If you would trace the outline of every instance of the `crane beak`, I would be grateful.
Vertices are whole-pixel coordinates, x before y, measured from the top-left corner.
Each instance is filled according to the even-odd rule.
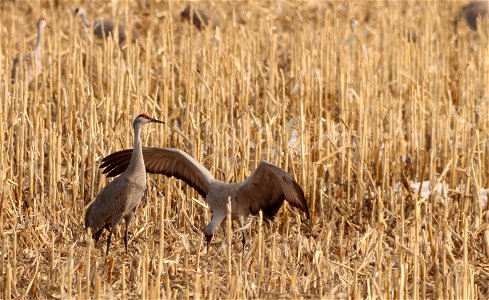
[[[207,245],[207,253],[209,252],[209,248],[211,240],[212,240],[213,234],[208,234],[204,233],[206,239]]]
[[[151,117],[150,122],[160,123],[165,124],[164,122],[153,118],[152,119]]]

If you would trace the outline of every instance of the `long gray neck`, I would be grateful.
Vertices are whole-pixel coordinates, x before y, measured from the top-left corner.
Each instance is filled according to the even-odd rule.
[[[132,171],[136,170],[140,168],[144,168],[144,162],[143,158],[141,142],[140,137],[140,132],[142,124],[140,123],[135,123],[133,127],[134,127],[134,139],[133,150],[130,163],[127,169],[128,171]]]
[[[212,220],[211,221],[206,227],[204,231],[207,234],[214,234],[216,229],[222,222],[225,218],[227,214],[226,209],[226,208],[223,209],[213,210]]]
[[[86,27],[88,28],[90,27],[90,23],[87,18],[85,13],[82,13],[81,16],[83,22]]]
[[[42,34],[43,34],[42,30],[43,30],[41,26],[39,24],[38,26],[38,33],[36,43],[33,52],[34,52],[36,56],[40,56],[42,40]]]

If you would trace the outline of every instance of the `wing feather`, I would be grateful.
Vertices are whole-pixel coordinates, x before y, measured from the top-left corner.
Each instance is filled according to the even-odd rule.
[[[205,198],[208,192],[210,182],[214,179],[212,175],[206,168],[187,153],[178,149],[172,148],[163,148],[143,147],[142,151],[147,173],[160,174],[182,180],[195,189],[201,195]],[[125,171],[129,164],[132,153],[132,149],[126,149],[120,151],[114,152],[103,159],[100,168],[104,168],[103,173],[108,173],[107,177],[115,176]]]
[[[295,181],[293,177],[284,170],[266,161],[261,161],[258,167],[242,184],[237,194],[237,202],[243,211],[247,211],[252,214],[256,214],[262,209],[265,220],[272,220],[280,208],[285,199],[291,205],[305,212],[308,218],[310,217],[306,199],[303,191],[299,184]]]

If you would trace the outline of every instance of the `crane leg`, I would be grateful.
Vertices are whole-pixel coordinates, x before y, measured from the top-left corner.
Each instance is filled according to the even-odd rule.
[[[111,242],[111,238],[114,227],[113,227],[109,234],[107,241],[106,257],[107,255],[108,257],[110,244]]]
[[[242,238],[243,252],[244,254],[246,242],[244,231],[242,233]]]
[[[221,222],[220,226],[223,232],[223,238],[221,242],[220,248],[225,249],[227,245],[227,237],[228,231],[227,233],[226,219],[225,219]]]
[[[108,240],[107,238],[107,243],[106,256],[108,256],[110,244],[111,243],[111,239],[113,232],[119,223],[121,219],[121,217],[119,216],[114,216],[112,219],[112,227],[109,233]]]
[[[127,253],[127,222],[126,224],[126,232],[124,234],[124,245],[126,248],[126,255]]]
[[[133,212],[124,217],[125,223],[125,230],[124,239],[126,255],[128,252],[128,226],[134,214]]]
[[[125,233],[124,237],[125,249],[126,255],[128,252],[128,222],[125,222]]]
[[[244,217],[242,216],[241,215],[238,219],[238,221],[241,227],[242,231],[242,242],[243,248],[242,255],[244,259],[245,248],[246,242],[244,228],[243,230],[244,224]]]

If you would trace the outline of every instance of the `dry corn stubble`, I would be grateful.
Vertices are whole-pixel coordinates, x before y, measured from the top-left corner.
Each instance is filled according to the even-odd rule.
[[[91,15],[106,16],[145,30],[136,44],[126,44],[121,48],[113,41],[101,42],[81,34],[82,24],[71,13],[74,8],[68,2],[0,2],[1,31],[0,138],[0,227],[2,231],[0,265],[0,298],[130,298],[232,298],[285,296],[375,298],[487,298],[489,294],[489,234],[487,209],[480,204],[479,189],[489,187],[488,129],[489,121],[489,52],[487,35],[472,31],[463,23],[454,29],[452,21],[461,3],[429,2],[273,2],[199,3],[221,16],[221,28],[200,31],[178,18],[186,3],[107,2],[101,7],[87,2],[86,9]],[[142,111],[166,121],[165,129],[152,127],[143,134],[144,145],[182,148],[207,166],[222,180],[242,180],[264,158],[292,172],[306,192],[313,217],[308,225],[292,210],[283,208],[272,225],[253,218],[244,255],[241,251],[240,234],[233,234],[232,243],[220,248],[221,231],[208,254],[204,252],[202,230],[211,216],[198,194],[178,180],[149,176],[147,204],[139,208],[130,229],[129,255],[125,255],[122,234],[116,234],[109,258],[104,255],[105,234],[97,245],[86,238],[82,224],[87,205],[107,182],[98,169],[99,159],[113,151],[132,146],[131,119]],[[10,85],[11,57],[30,48],[36,35],[34,20],[43,15],[49,23],[44,44],[44,69],[33,85],[22,81]],[[427,196],[409,187],[413,181],[443,188]]]

